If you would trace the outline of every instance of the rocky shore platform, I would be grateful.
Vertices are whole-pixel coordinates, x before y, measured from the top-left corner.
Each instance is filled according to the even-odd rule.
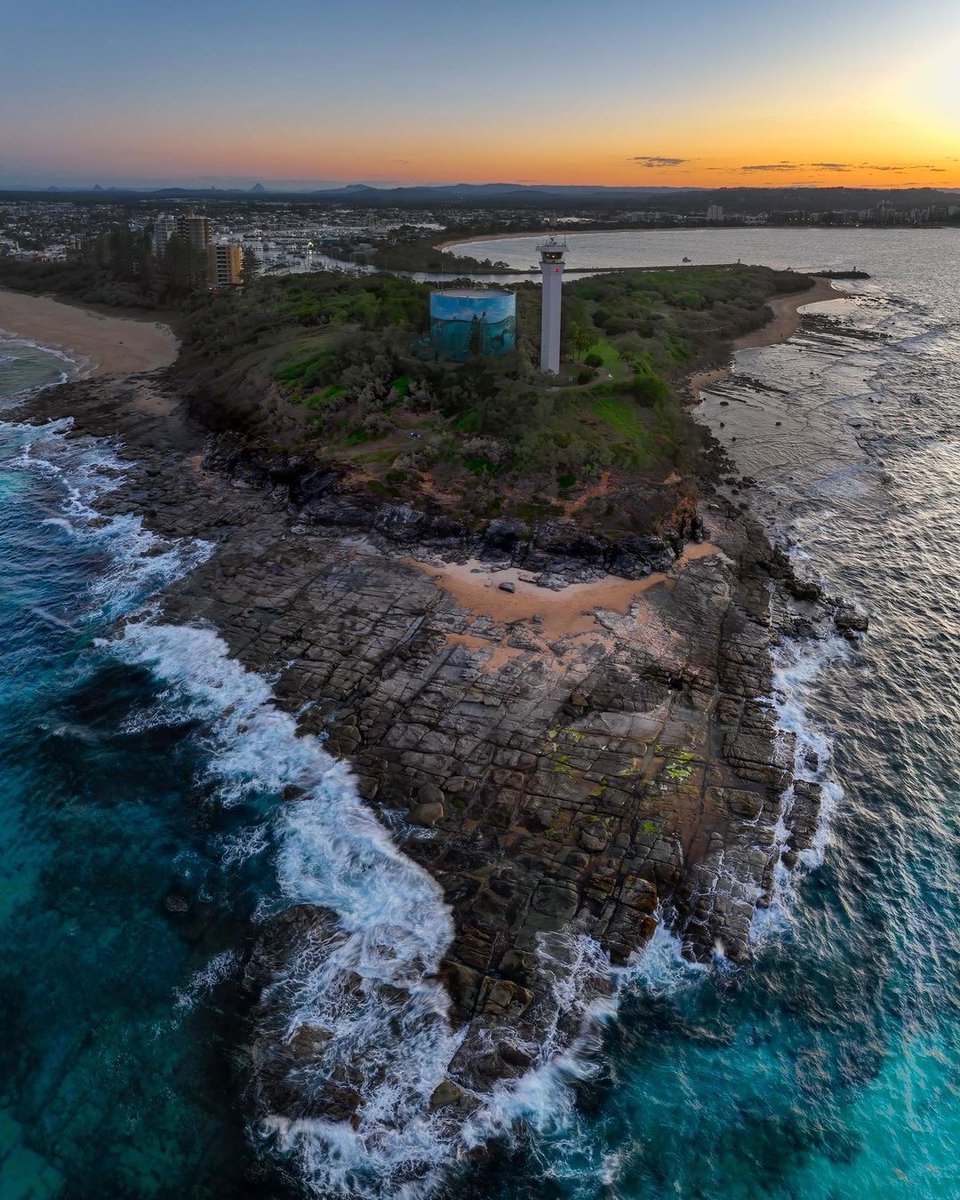
[[[207,538],[217,552],[160,597],[166,620],[212,624],[244,665],[275,680],[276,704],[296,714],[302,731],[325,735],[328,752],[350,764],[360,793],[385,821],[402,851],[436,878],[452,911],[454,935],[441,969],[452,1020],[465,1034],[431,1105],[463,1116],[496,1081],[514,1078],[575,1040],[591,1003],[611,987],[604,963],[623,964],[644,947],[660,919],[667,921],[693,959],[746,959],[754,910],[769,901],[776,861],[794,858],[813,835],[818,797],[811,785],[793,795],[793,739],[776,729],[771,652],[782,629],[818,599],[796,584],[784,559],[734,500],[709,493],[683,537],[608,539],[556,521],[532,528],[500,519],[472,530],[445,516],[376,503],[349,493],[337,473],[206,433],[156,374],[70,384],[43,392],[16,411],[16,420],[73,416],[73,436],[109,437],[131,464],[127,483],[100,500],[103,513],[134,511],[160,536]],[[261,1047],[261,1104],[267,1110],[355,1122],[360,1099],[346,1079],[325,1093],[297,1090],[297,1051],[275,1033]],[[296,952],[296,934],[330,937],[327,916],[296,911],[267,922],[250,954],[252,987]],[[592,970],[573,962],[587,940],[599,949]],[[575,995],[564,1000],[563,979],[576,979]]]

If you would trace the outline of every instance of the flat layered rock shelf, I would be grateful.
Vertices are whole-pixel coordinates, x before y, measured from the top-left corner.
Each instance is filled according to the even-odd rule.
[[[436,878],[453,913],[454,936],[441,968],[454,1023],[466,1031],[434,1106],[470,1107],[472,1093],[530,1069],[548,1038],[553,1052],[575,1039],[590,1003],[611,987],[605,963],[622,964],[643,948],[661,918],[679,934],[690,957],[745,959],[754,909],[768,901],[777,859],[797,850],[776,835],[792,780],[793,742],[775,729],[771,653],[779,625],[784,564],[749,518],[722,500],[703,507],[689,546],[633,545],[632,581],[609,572],[610,544],[564,556],[554,528],[543,551],[523,539],[446,530],[442,547],[416,520],[343,520],[354,502],[327,488],[312,512],[292,500],[289,482],[254,484],[226,467],[221,446],[201,454],[206,437],[150,376],[76,385],[45,392],[17,416],[74,415],[74,433],[119,438],[132,465],[127,485],[103,497],[103,511],[139,511],[159,535],[209,538],[217,552],[162,596],[166,620],[211,622],[243,664],[274,679],[276,700],[353,769],[361,795],[384,819],[402,850]],[[792,808],[807,837],[817,797],[804,795]],[[577,1001],[563,1004],[559,982],[576,972]],[[283,951],[260,944],[255,959]],[[584,966],[584,945],[600,948]]]

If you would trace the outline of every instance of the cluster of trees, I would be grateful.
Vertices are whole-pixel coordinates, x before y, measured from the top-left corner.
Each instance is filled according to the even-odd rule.
[[[686,370],[727,345],[730,338],[765,322],[767,297],[803,287],[810,281],[792,274],[740,267],[626,272],[570,283],[565,292],[567,351],[580,363],[558,383],[544,380],[536,367],[540,289],[524,283],[516,290],[521,334],[517,351],[497,358],[477,356],[461,364],[434,362],[427,342],[429,286],[391,275],[352,277],[331,273],[265,279],[241,295],[208,296],[192,305],[185,325],[182,364],[222,383],[237,362],[252,362],[262,381],[265,368],[287,397],[305,406],[309,428],[328,453],[358,455],[391,486],[414,486],[419,472],[430,471],[444,490],[461,494],[465,508],[488,512],[511,490],[582,485],[610,467],[661,479],[671,468],[687,468],[699,445],[695,429],[679,408],[676,383]]]
[[[53,291],[89,302],[116,306],[155,309],[178,309],[196,302],[206,287],[206,262],[204,254],[182,238],[174,237],[169,240],[161,258],[154,254],[150,233],[121,223],[86,240],[68,260],[53,262],[36,262],[0,257],[0,283],[26,291]],[[253,280],[260,268],[255,254],[247,248],[244,253],[244,280]]]
[[[766,302],[769,297],[812,285],[809,277],[757,267],[738,266],[623,272],[584,279],[569,286],[565,298],[565,342],[570,357],[598,367],[605,361],[598,351],[611,346],[618,361],[648,374],[652,371],[668,379],[694,362],[718,356],[733,339],[765,324],[772,317]]]
[[[428,288],[409,280],[382,276],[357,278],[330,272],[258,279],[255,286],[237,292],[197,295],[187,307],[181,325],[181,365],[187,374],[229,358],[261,353],[265,359],[283,363],[277,379],[306,402],[320,389],[338,381],[340,372],[353,365],[354,346],[359,357],[377,357],[383,347],[401,347],[405,352],[428,331]]]
[[[353,327],[371,331],[392,328],[424,332],[429,328],[428,287],[408,279],[390,276],[353,277],[335,273],[312,274],[262,281],[260,299],[274,310],[278,323],[330,329]]]
[[[448,235],[439,229],[426,233],[420,225],[405,225],[392,230],[389,239],[370,244],[366,236],[341,239],[325,246],[325,250],[333,257],[349,261],[363,261],[384,270],[437,272],[441,271],[504,272],[511,270],[507,262],[476,258],[458,252],[455,247],[443,252],[436,247],[439,240]],[[459,236],[468,237],[471,231],[467,228],[457,231]]]
[[[174,236],[168,242],[159,260],[153,251],[150,235],[145,231],[132,231],[129,226],[118,225],[107,233],[85,244],[81,251],[81,258],[111,283],[128,285],[147,306],[176,307],[205,285],[206,262],[204,254],[184,239]]]

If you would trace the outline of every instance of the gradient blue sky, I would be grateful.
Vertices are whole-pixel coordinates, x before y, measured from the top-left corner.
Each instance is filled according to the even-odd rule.
[[[787,5],[764,0],[680,0],[656,4],[633,0],[488,0],[481,5],[432,0],[312,0],[93,3],[89,0],[0,1],[0,187],[21,184],[379,180],[418,181],[502,180],[625,184],[848,183],[960,185],[960,4],[955,0],[815,0]]]

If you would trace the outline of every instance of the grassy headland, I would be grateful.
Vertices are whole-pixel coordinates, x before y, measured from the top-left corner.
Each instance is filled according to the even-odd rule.
[[[428,286],[388,275],[357,278],[328,273],[262,280],[242,293],[205,297],[190,308],[183,323],[183,349],[177,372],[203,418],[220,427],[239,428],[269,444],[338,464],[358,487],[395,502],[426,503],[460,515],[540,517],[574,512],[585,526],[650,531],[680,503],[689,505],[703,433],[682,410],[685,380],[693,369],[726,360],[733,340],[763,326],[772,316],[766,300],[810,287],[809,277],[757,267],[737,266],[628,271],[572,282],[565,289],[563,372],[557,380],[542,377],[537,368],[541,291],[530,282],[517,285],[518,349],[505,357],[454,364],[435,361],[428,339]]]
[[[766,301],[811,287],[810,277],[744,265],[628,270],[567,282],[564,291],[564,361],[560,377],[546,378],[537,370],[541,289],[528,280],[517,284],[518,349],[502,358],[478,358],[459,365],[437,361],[429,342],[429,286],[389,274],[355,277],[333,272],[258,279],[244,289],[215,295],[196,287],[195,265],[172,256],[156,265],[144,238],[120,227],[88,245],[69,263],[36,264],[0,259],[0,286],[151,313],[171,307],[184,345],[173,375],[201,418],[215,428],[240,430],[249,441],[336,466],[351,487],[392,502],[408,502],[468,517],[515,516],[528,520],[564,514],[593,529],[652,532],[693,507],[696,471],[705,434],[682,410],[690,373],[727,362],[733,341],[764,326],[773,315]],[[410,230],[410,242],[427,249],[423,230]]]

